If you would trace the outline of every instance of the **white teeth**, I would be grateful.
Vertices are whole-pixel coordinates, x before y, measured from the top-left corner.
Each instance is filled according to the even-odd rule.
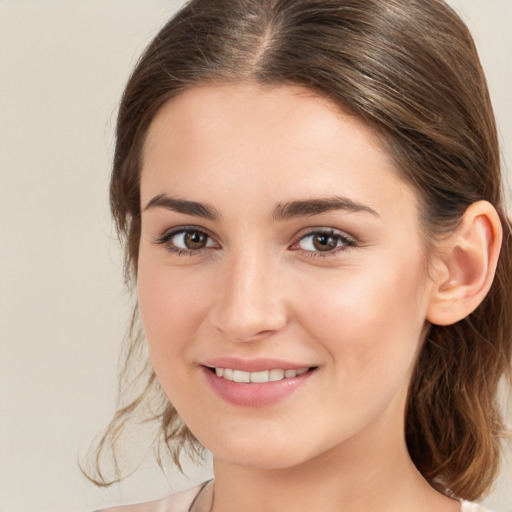
[[[262,383],[278,381],[295,377],[306,373],[310,368],[304,368],[296,370],[292,369],[285,370],[279,369],[275,369],[256,372],[248,372],[239,370],[235,370],[227,368],[215,368],[215,372],[217,376],[222,377],[228,380],[240,383]]]
[[[250,377],[251,382],[256,383],[264,383],[269,381],[269,372],[267,369],[266,371],[256,372],[251,372]]]
[[[269,373],[269,381],[278,381],[283,379],[284,377],[284,370],[276,369],[271,369]]]
[[[249,383],[251,380],[251,376],[250,372],[247,372],[238,370],[234,370],[233,373],[233,381],[241,383]]]

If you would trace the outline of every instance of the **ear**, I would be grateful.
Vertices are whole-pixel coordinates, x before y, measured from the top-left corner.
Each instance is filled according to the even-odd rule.
[[[498,214],[492,205],[486,201],[478,201],[468,207],[457,230],[442,242],[434,258],[432,275],[433,287],[427,312],[427,320],[434,324],[441,325],[450,325],[462,319],[473,312],[482,301],[490,289],[495,273],[502,240],[502,227]]]

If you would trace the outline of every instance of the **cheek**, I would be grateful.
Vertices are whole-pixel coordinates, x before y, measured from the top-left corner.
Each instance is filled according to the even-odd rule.
[[[166,377],[168,365],[186,358],[187,349],[200,322],[203,310],[205,281],[196,275],[153,263],[142,255],[139,262],[137,286],[139,307],[152,363],[155,370],[160,380]]]
[[[169,400],[178,411],[188,411],[186,418],[194,423],[195,414],[199,414],[202,409],[200,402],[200,394],[192,392],[190,387],[183,384],[193,382],[195,366],[189,347],[193,347],[201,320],[204,298],[204,280],[199,281],[191,275],[187,277],[184,273],[167,266],[147,264],[143,259],[139,264],[138,281],[138,298],[141,317],[146,337],[151,363],[160,384]]]
[[[361,381],[361,373],[366,371],[377,376],[395,370],[408,370],[417,352],[425,319],[426,308],[424,302],[425,285],[422,279],[421,261],[415,259],[387,264],[383,257],[378,266],[367,266],[364,270],[348,269],[325,282],[298,292],[303,299],[301,306],[303,322],[312,337],[327,346],[333,360],[342,367],[344,373]]]

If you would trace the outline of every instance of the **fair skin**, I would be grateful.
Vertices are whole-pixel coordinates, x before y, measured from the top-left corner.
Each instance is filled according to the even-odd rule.
[[[414,190],[402,180],[378,140],[361,120],[334,108],[330,102],[296,86],[269,88],[248,84],[194,87],[168,102],[154,118],[144,150],[141,180],[142,225],[138,271],[138,297],[152,363],[165,393],[198,440],[214,454],[215,491],[214,512],[309,511],[455,512],[460,504],[433,490],[413,466],[404,441],[403,422],[408,386],[429,319],[448,324],[478,305],[492,281],[499,235],[493,209],[482,203],[462,227],[466,250],[462,258],[459,239],[445,241],[429,269],[418,219],[418,201]],[[306,372],[278,382],[237,383],[216,375],[214,367],[253,372],[291,368]],[[454,312],[460,303],[453,294],[464,297],[465,306]]]

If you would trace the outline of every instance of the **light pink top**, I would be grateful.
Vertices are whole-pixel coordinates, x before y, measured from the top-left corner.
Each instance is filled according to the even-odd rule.
[[[120,506],[96,511],[97,512],[209,512],[211,507],[213,496],[213,480],[187,490],[179,492],[158,500],[137,504]],[[462,500],[461,505],[460,512],[490,512],[482,508],[477,504]]]

